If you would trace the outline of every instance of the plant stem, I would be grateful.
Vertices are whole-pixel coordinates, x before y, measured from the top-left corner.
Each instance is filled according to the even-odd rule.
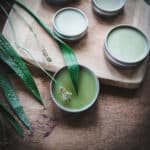
[[[44,21],[39,18],[41,17],[39,17],[24,4],[20,1],[19,0],[15,0],[15,3],[22,8],[31,15],[44,30],[55,40],[56,40],[59,46],[62,51],[64,58],[64,59],[66,63],[67,64],[71,79],[75,89],[75,90],[78,95],[78,85],[79,71],[79,67],[77,59],[75,54],[70,46],[68,45],[55,35],[55,34]]]
[[[29,51],[28,49],[24,48],[18,44],[17,40],[16,35],[13,24],[12,25],[11,17],[10,19],[9,15],[3,6],[0,4],[0,7],[7,17],[8,19],[8,21],[12,30],[13,38],[14,38],[14,42],[16,47],[23,50],[25,52],[34,60],[35,64],[35,66],[36,66],[42,70],[45,74],[57,84],[59,84],[58,81],[56,81],[54,77],[50,74],[40,65]],[[28,26],[30,30],[31,31],[33,31],[33,29],[28,23]],[[35,35],[35,37],[37,37],[35,33],[36,32],[31,32]]]
[[[60,89],[60,93],[62,97],[62,99],[66,100],[69,99],[70,99],[70,98],[72,94],[73,93],[68,92],[60,83],[61,82],[59,82],[50,74],[39,64],[29,51],[28,49],[24,48],[18,44],[15,31],[10,17],[9,16],[7,12],[3,7],[1,4],[0,7],[4,12],[8,18],[8,21],[12,30],[12,32],[15,42],[14,40],[15,46],[19,49],[21,49],[25,52],[34,60],[35,66],[36,66],[42,70],[51,80],[53,80],[54,83],[58,85]],[[31,31],[33,31],[32,27],[30,26]]]

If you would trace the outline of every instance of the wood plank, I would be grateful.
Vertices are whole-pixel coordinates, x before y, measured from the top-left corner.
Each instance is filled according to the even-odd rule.
[[[77,43],[71,45],[77,55],[80,64],[87,66],[94,71],[103,83],[116,86],[128,88],[135,88],[139,87],[143,80],[146,72],[147,63],[147,59],[143,64],[136,68],[131,70],[127,70],[119,69],[111,65],[105,58],[103,52],[103,46],[105,34],[114,26],[120,24],[127,24],[136,26],[142,29],[146,34],[150,36],[150,32],[149,28],[150,24],[150,20],[149,16],[150,12],[149,6],[142,0],[127,0],[125,8],[123,12],[119,15],[113,18],[109,19],[105,19],[95,15],[91,7],[91,1],[80,0],[80,2],[76,2],[68,6],[77,7],[83,10],[87,15],[89,19],[89,23],[88,34],[84,39]],[[10,16],[12,18],[17,38],[18,43],[24,47],[30,50],[30,52],[41,65],[46,69],[54,72],[61,68],[61,67],[65,65],[63,59],[62,55],[57,45],[43,30],[28,14],[21,9],[16,6],[14,6],[19,12],[37,32],[39,39],[46,49],[48,53],[48,55],[52,58],[52,62],[49,63],[46,59],[43,54],[42,47],[37,41],[26,25],[12,9]],[[44,0],[27,0],[23,0],[26,4],[32,8],[42,19],[52,27],[52,18],[55,13],[61,7],[56,7],[48,5]],[[4,28],[3,33],[10,42],[15,47],[11,29],[7,20]],[[30,56],[26,55],[23,51],[17,50],[18,52],[24,59],[34,65],[34,60]]]

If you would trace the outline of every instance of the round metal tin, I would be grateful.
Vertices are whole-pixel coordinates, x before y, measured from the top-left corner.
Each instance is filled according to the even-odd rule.
[[[57,11],[53,18],[53,29],[56,35],[60,37],[62,39],[68,41],[76,41],[82,38],[86,35],[88,27],[88,19],[85,13],[79,9],[77,8],[71,7],[68,7],[61,9]],[[61,15],[63,13],[68,11],[69,12],[70,10],[81,15],[79,16],[82,16],[82,22],[84,22],[84,27],[82,27],[81,31],[75,32],[73,34],[69,33],[66,33],[62,31],[64,29],[60,29],[57,25],[59,23],[56,23],[57,17]],[[69,22],[69,18],[68,20],[65,20],[69,23],[66,25],[69,31],[69,28],[72,28],[72,22],[70,26]],[[60,18],[63,19],[63,18],[64,17]],[[75,20],[78,21],[80,20]],[[65,17],[64,19],[66,19]],[[80,28],[79,26],[78,28]]]
[[[95,79],[96,85],[96,91],[95,95],[90,103],[84,107],[79,109],[70,109],[65,107],[58,102],[57,101],[55,98],[55,96],[53,94],[53,90],[52,90],[54,82],[51,80],[50,85],[50,94],[53,101],[60,109],[66,112],[75,113],[77,113],[85,111],[91,107],[93,106],[93,105],[96,101],[99,94],[100,88],[99,80],[98,79],[93,71],[92,71],[88,68],[82,65],[79,65],[79,67],[85,68],[87,70],[92,74]],[[66,66],[62,68],[55,73],[53,77],[54,78],[62,71],[65,69],[67,69],[67,66]]]
[[[120,0],[120,4],[117,5],[119,6],[114,9],[107,9],[103,8],[97,4],[96,0],[92,0],[92,4],[93,10],[97,13],[102,16],[114,16],[120,13],[123,9],[125,5],[126,0]]]
[[[104,52],[105,56],[111,64],[118,67],[127,69],[136,67],[136,66],[140,64],[141,63],[135,64],[131,64],[131,65],[119,62],[117,60],[113,59],[113,57],[108,53],[106,48],[104,46]]]
[[[139,65],[146,59],[149,54],[150,48],[149,42],[145,34],[139,29],[133,26],[127,25],[121,25],[117,26],[113,28],[107,33],[105,37],[104,48],[105,55],[112,64],[122,67],[126,68],[135,67]],[[142,57],[141,55],[141,58],[135,61],[125,61],[118,58],[112,55],[110,48],[109,50],[108,42],[108,38],[109,36],[112,32],[113,31],[117,29],[121,29],[119,28],[130,28],[139,32],[145,39],[147,43],[147,49],[144,51],[146,51],[145,55],[144,53]]]

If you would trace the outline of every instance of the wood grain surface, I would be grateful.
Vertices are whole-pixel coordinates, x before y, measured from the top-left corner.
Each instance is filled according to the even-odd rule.
[[[150,150],[150,81],[150,63],[148,62],[147,72],[144,81],[140,87],[136,90],[130,90],[109,86],[101,85],[101,92],[94,106],[86,112],[78,114],[70,114],[62,112],[51,100],[49,92],[49,79],[40,71],[32,67],[30,69],[39,89],[41,94],[43,98],[46,109],[43,109],[30,94],[21,81],[14,74],[10,74],[13,85],[17,92],[24,109],[28,116],[32,124],[33,128],[33,132],[29,132],[29,131],[25,129],[26,136],[23,138],[18,137],[14,131],[0,115],[0,121],[4,124],[0,124],[0,150]],[[0,92],[0,99],[4,99],[4,95]],[[133,0],[136,5],[137,0]],[[3,24],[2,19],[0,24]],[[141,6],[135,5],[139,7]]]
[[[80,64],[84,65],[88,67],[95,72],[97,76],[101,79],[101,82],[106,84],[128,88],[135,88],[139,87],[144,78],[146,70],[147,64],[147,60],[143,64],[136,68],[131,70],[127,70],[119,69],[111,65],[105,58],[103,52],[103,48],[104,38],[107,32],[113,27],[120,24],[126,24],[133,25],[140,28],[149,36],[150,36],[149,24],[150,20],[149,16],[150,12],[149,6],[145,4],[144,0],[127,0],[124,11],[119,15],[112,18],[102,18],[96,15],[92,10],[91,5],[91,1],[80,0],[82,1],[76,2],[69,6],[77,7],[84,11],[87,15],[89,19],[89,23],[88,34],[84,39],[77,43],[71,45],[75,52],[78,58]],[[61,68],[61,67],[65,65],[63,59],[62,55],[57,45],[41,28],[29,15],[18,7],[14,6],[23,16],[28,22],[34,28],[37,33],[40,42],[37,42],[32,34],[25,24],[16,13],[12,9],[10,16],[13,21],[18,43],[19,43],[25,48],[29,48],[30,52],[39,63],[46,69],[54,72]],[[36,2],[33,0],[22,0],[30,7],[52,28],[52,18],[57,10],[62,7],[57,7],[51,6],[44,1],[46,0],[36,0]],[[8,21],[7,21],[4,28],[3,33],[14,46],[14,41],[10,27]],[[28,55],[19,49],[18,52],[24,59],[34,65],[34,60]],[[48,54],[52,58],[52,62],[48,62],[45,57],[42,48],[43,44]]]

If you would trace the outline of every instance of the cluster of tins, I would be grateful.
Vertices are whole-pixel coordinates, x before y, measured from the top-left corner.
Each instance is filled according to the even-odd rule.
[[[149,45],[148,40],[144,33],[141,30],[129,25],[122,25],[115,27],[106,35],[104,45],[104,50],[106,58],[113,64],[121,67],[126,68],[134,67],[138,65],[144,60],[145,60],[148,55],[149,51]],[[70,7],[66,7],[57,11],[53,18],[53,27],[55,34],[61,38],[62,39],[69,42],[73,42],[81,39],[86,35],[88,27],[88,19],[85,13],[81,10],[77,8]],[[102,16],[106,16],[109,17],[114,16],[120,13],[123,9],[125,5],[126,0],[116,0],[112,1],[108,0],[92,0],[91,4],[94,11],[98,14]],[[62,5],[73,2],[75,0],[48,0],[48,2],[53,4]],[[111,38],[113,43],[114,43],[112,47],[109,44],[108,40],[110,40]],[[125,45],[125,43],[126,39],[129,43],[128,43],[131,47]],[[129,38],[135,36],[136,36],[136,38],[131,40],[128,40]],[[143,46],[131,46],[134,44],[136,45],[136,43],[138,43],[137,45],[141,45]],[[120,46],[122,48],[121,43],[124,47],[125,48],[119,50]],[[140,44],[140,40],[141,38],[141,42]]]
[[[104,53],[106,57],[112,64],[120,67],[129,69],[130,68],[135,67],[141,64],[147,57],[149,53],[150,48],[149,46],[149,42],[145,34],[139,29],[135,27],[128,25],[120,25],[113,28],[106,34],[104,44]],[[53,29],[56,35],[62,39],[68,42],[73,42],[79,40],[85,36],[87,32],[88,26],[88,18],[85,13],[81,10],[77,8],[70,7],[66,7],[61,9],[56,12],[53,18]],[[114,1],[106,0],[92,0],[91,2],[93,10],[98,14],[102,16],[111,17],[116,15],[120,13],[123,9],[125,5],[126,0],[112,0]],[[91,78],[93,81],[95,89],[93,93],[95,93],[89,104],[88,102],[85,107],[73,109],[67,108],[60,102],[58,102],[59,97],[55,96],[59,94],[54,94],[53,88],[56,89],[58,88],[53,85],[53,81],[51,84],[52,89],[51,96],[54,101],[58,107],[65,111],[70,112],[80,112],[85,110],[92,106],[96,100],[98,95],[99,87],[99,83],[94,73],[90,70],[84,66],[80,66],[81,73],[83,71],[84,75],[90,74]],[[50,3],[58,5],[62,5],[78,0],[46,0]],[[60,76],[61,72],[65,71],[66,67],[64,67],[55,74],[54,76],[57,80],[57,76]],[[89,78],[86,82],[90,81]],[[71,101],[74,102],[76,101]]]

